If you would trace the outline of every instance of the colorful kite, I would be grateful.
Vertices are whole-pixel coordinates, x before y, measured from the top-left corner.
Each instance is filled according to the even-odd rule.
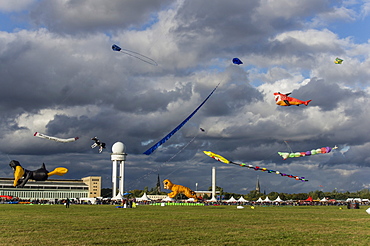
[[[242,163],[236,163],[232,161],[230,161],[223,157],[210,151],[203,151],[204,153],[214,159],[223,163],[237,165],[243,167],[247,167],[255,170],[255,171],[259,170],[264,172],[280,174],[281,176],[285,176],[290,178],[294,178],[296,180],[300,180],[303,182],[307,182],[308,180],[303,177],[296,176],[288,174],[282,173],[279,171],[272,170],[265,168],[264,168],[257,166],[249,165]]]
[[[149,155],[155,151],[155,150],[169,139],[179,130],[193,117],[196,113],[206,102],[211,96],[218,87],[220,85],[218,84],[211,92],[207,97],[191,114],[182,122],[174,129],[168,134],[158,142],[155,144],[150,148],[143,153],[144,154]]]
[[[333,149],[337,149],[338,147],[336,146],[332,148],[330,147],[324,147],[316,149],[310,150],[312,151],[300,152],[290,152],[292,153],[284,152],[278,152],[279,155],[285,160],[288,158],[299,157],[308,156],[318,154],[323,154],[331,152]]]
[[[31,171],[23,168],[18,161],[14,160],[12,160],[9,164],[9,166],[13,169],[14,175],[14,181],[13,183],[14,187],[23,188],[24,186],[28,181],[30,179],[37,181],[43,181],[47,180],[49,176],[56,175],[62,176],[63,175],[68,172],[68,169],[63,167],[59,167],[55,168],[52,172],[49,172],[46,168],[44,163],[43,162],[42,167],[34,171]]]
[[[342,64],[343,60],[337,57],[334,62],[336,64]]]
[[[154,66],[158,66],[157,62],[156,62],[152,59],[139,53],[125,49],[123,49],[117,45],[115,44],[112,45],[112,50],[115,51],[123,53],[130,56],[138,59],[149,64]]]
[[[168,193],[168,197],[173,198],[174,198],[179,194],[184,194],[186,197],[195,199],[193,200],[195,201],[199,200],[198,199],[195,192],[189,188],[182,185],[174,184],[168,179],[164,179],[166,180],[163,180],[164,189],[172,190],[172,192],[170,193]]]
[[[312,100],[304,101],[302,101],[298,99],[291,97],[287,97],[292,93],[283,94],[279,92],[275,93],[274,93],[276,104],[282,106],[288,106],[295,105],[299,106],[299,105],[303,104],[307,106],[309,102],[313,101]]]
[[[233,58],[232,60],[233,64],[240,65],[244,63],[238,58]]]
[[[92,137],[94,138],[90,139],[94,141],[94,144],[91,145],[91,148],[95,148],[95,147],[99,146],[99,153],[102,153],[103,149],[106,148],[106,144],[102,142],[100,142],[100,141],[97,137]]]
[[[50,136],[37,132],[35,132],[34,135],[35,136],[46,139],[52,140],[63,143],[71,142],[75,141],[79,139],[79,137],[64,139]]]

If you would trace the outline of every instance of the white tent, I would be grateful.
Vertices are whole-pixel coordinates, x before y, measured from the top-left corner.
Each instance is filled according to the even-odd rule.
[[[263,202],[262,198],[261,197],[255,202]]]
[[[190,198],[185,201],[194,202],[195,202],[194,198]]]
[[[211,199],[207,200],[207,202],[217,202],[217,199],[213,196]]]
[[[283,201],[279,196],[272,202],[283,202]]]
[[[121,200],[125,199],[125,197],[124,199],[120,193],[117,194],[117,195],[112,198],[112,200]]]
[[[327,202],[328,201],[325,197],[321,199],[320,202]]]
[[[237,200],[232,196],[229,200],[225,201],[229,203],[230,202],[236,202]]]
[[[242,196],[236,201],[241,202],[247,202],[249,201],[243,198],[245,197]]]
[[[173,198],[171,198],[167,196],[166,198],[162,199],[162,201],[175,201],[175,199]]]
[[[267,195],[266,198],[262,201],[267,202],[272,202],[268,197]]]
[[[151,199],[147,197],[147,195],[145,192],[142,197],[138,198],[135,199],[138,201],[150,201]]]

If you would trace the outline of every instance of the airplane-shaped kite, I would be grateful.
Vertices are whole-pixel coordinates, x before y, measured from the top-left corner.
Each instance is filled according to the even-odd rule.
[[[299,106],[299,105],[303,104],[307,106],[309,102],[313,101],[311,100],[304,101],[288,96],[292,93],[283,94],[279,92],[275,93],[274,93],[276,104],[282,106],[288,106],[295,105]]]

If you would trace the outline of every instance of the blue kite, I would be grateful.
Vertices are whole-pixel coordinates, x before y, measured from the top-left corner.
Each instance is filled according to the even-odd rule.
[[[144,154],[149,155],[155,151],[155,150],[169,139],[179,130],[193,117],[196,113],[206,102],[211,96],[218,87],[220,85],[218,84],[207,97],[191,114],[174,129],[163,138],[155,144],[150,148],[143,153]]]
[[[233,58],[232,61],[234,64],[239,65],[243,64],[243,62],[238,58]]]

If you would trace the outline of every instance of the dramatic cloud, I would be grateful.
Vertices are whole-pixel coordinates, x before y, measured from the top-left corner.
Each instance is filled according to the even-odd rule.
[[[156,186],[157,175],[191,187],[198,183],[198,189],[207,189],[211,184],[211,167],[217,166],[217,185],[223,187],[225,191],[244,193],[254,189],[257,174],[264,190],[282,192],[306,192],[319,189],[319,184],[329,190],[358,190],[369,186],[368,175],[370,163],[366,154],[370,141],[367,131],[369,120],[369,42],[355,42],[355,38],[338,29],[341,24],[366,20],[368,3],[360,3],[314,0],[294,2],[285,0],[235,1],[108,1],[42,1],[20,1],[12,5],[7,0],[0,4],[2,26],[0,30],[0,73],[2,87],[0,91],[0,158],[4,165],[0,175],[11,178],[12,172],[7,165],[10,159],[17,159],[27,168],[38,168],[43,161],[49,169],[61,165],[68,167],[70,171],[64,178],[79,178],[89,175],[102,175],[104,187],[111,187],[111,146],[117,141],[123,141],[127,148],[126,177],[126,189],[141,189]],[[305,183],[216,162],[203,154],[202,150],[211,150],[233,160],[306,177],[310,181]],[[168,133],[188,116],[219,83],[218,90],[186,125],[161,147],[149,156],[141,154]],[[336,144],[340,148],[329,154],[283,160],[276,152],[281,151],[304,151]],[[278,91],[302,100],[313,100],[308,106],[281,107],[275,104],[273,93]],[[157,67],[111,49],[112,43],[155,59]],[[79,141],[64,144],[34,137],[36,131],[49,135],[64,138],[79,136]],[[94,135],[108,145],[101,155],[90,147]],[[245,63],[239,66],[232,63],[233,57],[238,57]],[[343,65],[333,64],[336,57],[343,58]],[[361,13],[363,20],[356,20]]]

